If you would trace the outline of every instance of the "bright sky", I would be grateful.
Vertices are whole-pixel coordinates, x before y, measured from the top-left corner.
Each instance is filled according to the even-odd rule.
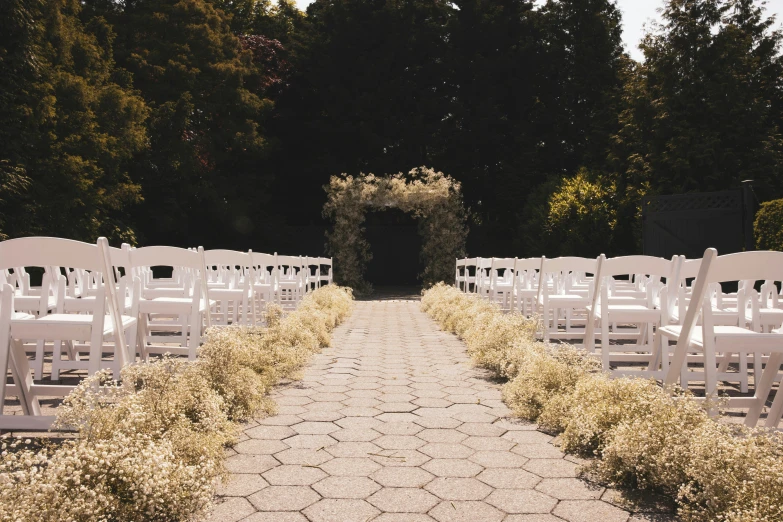
[[[641,61],[643,57],[637,46],[644,33],[644,26],[649,20],[658,19],[657,9],[663,5],[663,0],[616,0],[623,14],[624,40],[627,49],[633,58]],[[767,6],[768,14],[775,14],[778,27],[783,23],[783,0],[767,0]],[[296,0],[298,7],[303,10],[310,4],[312,0]]]

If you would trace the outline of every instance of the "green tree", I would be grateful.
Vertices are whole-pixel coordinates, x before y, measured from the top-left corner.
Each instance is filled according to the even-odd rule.
[[[135,155],[146,146],[145,119],[147,114],[145,104],[129,87],[126,74],[116,68],[112,57],[113,31],[103,18],[93,16],[84,22],[80,21],[81,3],[77,0],[11,0],[3,3],[0,18],[10,31],[0,41],[3,93],[0,99],[0,119],[3,123],[0,157],[4,162],[2,192],[5,235],[47,234],[91,241],[100,235],[134,241],[133,229],[127,218],[127,209],[140,200],[140,188],[128,175],[129,165]]]
[[[655,32],[647,35],[641,45],[646,61],[636,67],[627,84],[621,118],[623,126],[617,138],[622,175],[633,183],[648,181],[656,193],[720,190],[738,187],[741,180],[750,179],[764,181],[777,189],[781,188],[783,161],[783,140],[780,133],[782,73],[780,55],[781,33],[771,30],[774,20],[765,16],[764,6],[753,0],[668,0],[662,13],[664,24]]]
[[[144,202],[135,213],[147,243],[201,244],[245,247],[256,223],[262,221],[268,178],[259,168],[269,146],[261,128],[264,115],[273,104],[246,86],[247,79],[254,71],[251,51],[245,51],[231,29],[231,17],[207,0],[130,0],[109,8],[97,3],[92,8],[104,12],[118,32],[116,61],[132,74],[134,87],[140,91],[151,110],[149,125],[150,149],[134,169],[134,177],[142,186]]]

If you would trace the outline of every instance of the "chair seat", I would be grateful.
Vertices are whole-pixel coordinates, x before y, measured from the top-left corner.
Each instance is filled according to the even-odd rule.
[[[760,347],[778,350],[783,350],[783,334],[774,332],[772,333],[760,333],[736,326],[714,326],[715,337],[717,342],[725,341],[731,343],[731,351],[736,352],[742,352],[749,348],[751,349]],[[682,330],[682,325],[669,325],[658,329],[660,333],[667,337],[679,338]],[[691,344],[699,347],[703,347],[704,341],[701,327],[694,328],[691,340]]]
[[[771,321],[779,320],[783,320],[783,309],[773,308],[761,308],[759,311],[759,316],[763,319],[767,319]]]
[[[584,307],[588,305],[589,301],[588,297],[575,294],[556,295],[548,295],[547,298],[552,307],[560,307],[569,306]]]
[[[96,296],[86,296],[79,298],[69,297],[65,297],[63,301],[63,307],[66,312],[75,312],[88,313],[96,308],[95,302]],[[124,306],[126,309],[131,307],[133,302],[131,298],[126,297]]]
[[[40,310],[42,297],[41,296],[29,295],[22,296],[16,295],[14,298],[14,306],[17,310],[32,311],[38,312]],[[55,308],[57,303],[55,297],[49,296],[47,300],[47,310],[51,310]]]
[[[90,331],[93,321],[93,315],[83,314],[51,314],[38,318],[30,318],[14,319],[11,324],[11,336],[17,339],[87,339],[90,335]],[[106,336],[114,334],[114,327],[110,317],[105,315],[102,335]],[[121,315],[123,330],[136,324],[136,318]]]
[[[242,288],[236,288],[232,289],[226,288],[211,288],[209,291],[210,297],[218,300],[222,299],[227,300],[233,299],[240,298],[245,294],[249,295],[249,292]]]
[[[630,304],[608,304],[609,317],[629,321],[638,320],[641,322],[656,322],[660,319],[661,311],[657,309],[652,309],[644,305]],[[602,317],[602,307],[599,306],[595,313],[596,317]]]
[[[159,297],[152,299],[139,299],[139,309],[141,313],[187,313],[191,311],[193,302],[192,298],[168,297]],[[203,299],[200,302],[199,311],[206,311],[205,303]],[[210,307],[216,304],[216,300],[209,300]]]

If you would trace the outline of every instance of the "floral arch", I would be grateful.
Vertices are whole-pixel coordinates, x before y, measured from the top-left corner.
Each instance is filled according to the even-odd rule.
[[[420,256],[426,267],[420,276],[426,287],[453,277],[455,258],[463,257],[467,233],[466,216],[462,200],[460,183],[442,173],[426,167],[420,167],[409,172],[383,176],[369,174],[332,176],[329,185],[325,187],[328,197],[322,213],[333,221],[333,229],[327,233],[328,247],[334,259],[335,277],[340,284],[352,287],[359,294],[372,292],[372,286],[363,278],[367,263],[372,259],[369,242],[364,238],[364,220],[368,210],[384,210],[396,207],[419,220],[418,229],[423,241]]]

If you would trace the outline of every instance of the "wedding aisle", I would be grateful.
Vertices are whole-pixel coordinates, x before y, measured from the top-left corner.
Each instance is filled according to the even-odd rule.
[[[470,522],[540,522],[571,521],[630,522],[675,520],[667,516],[632,514],[610,503],[617,495],[576,478],[579,465],[551,444],[551,437],[522,422],[508,418],[509,412],[501,401],[500,385],[488,380],[488,373],[472,367],[463,343],[454,336],[441,331],[419,308],[418,301],[359,301],[351,318],[334,332],[333,346],[317,356],[300,381],[277,390],[273,397],[279,405],[279,414],[251,424],[227,463],[233,478],[221,490],[212,522],[395,522],[455,521]]]

